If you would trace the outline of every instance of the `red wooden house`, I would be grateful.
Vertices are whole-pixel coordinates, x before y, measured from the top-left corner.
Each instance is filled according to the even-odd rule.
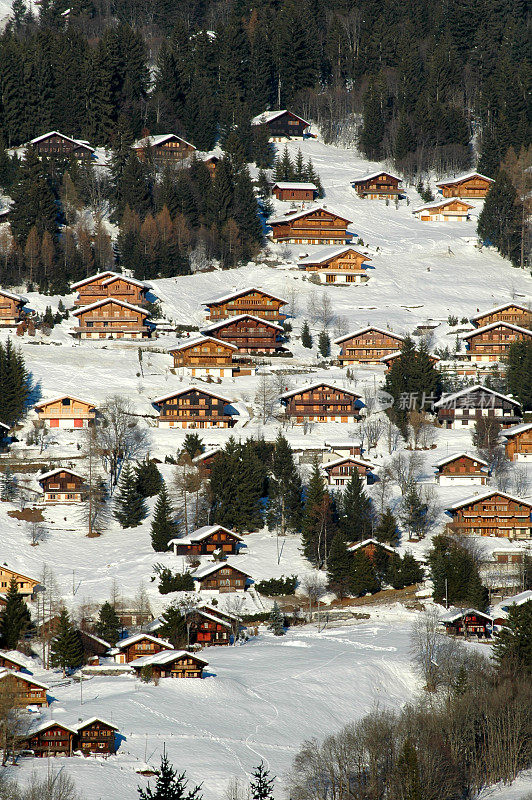
[[[212,427],[221,428],[229,428],[234,425],[236,412],[231,405],[231,400],[212,391],[194,386],[185,387],[153,400],[153,405],[159,408],[158,426],[162,428],[208,428]]]
[[[387,172],[381,171],[366,175],[352,181],[351,184],[359,196],[363,198],[374,199],[396,199],[402,194],[401,183],[401,178]]]
[[[489,311],[481,312],[471,317],[471,321],[476,328],[484,327],[495,322],[503,322],[525,328],[529,326],[532,321],[532,310],[526,306],[520,305],[514,302],[509,302],[487,310]]]
[[[192,155],[196,149],[193,145],[182,138],[174,134],[163,134],[159,135],[150,135],[136,141],[132,146],[133,151],[141,161],[152,160],[155,165],[159,168],[181,162],[184,158]]]
[[[451,429],[474,426],[480,417],[492,417],[504,427],[514,426],[521,419],[521,409],[519,403],[513,399],[487,387],[477,384],[454,393],[446,395],[434,404],[434,408],[439,424]]]
[[[283,393],[280,397],[281,404],[285,406],[285,415],[297,423],[308,422],[340,422],[345,423],[360,420],[360,410],[363,404],[359,395],[350,390],[338,387],[331,383],[317,382],[308,386]]]
[[[28,303],[27,299],[19,295],[0,288],[0,327],[16,326],[23,317],[23,307]]]
[[[392,547],[376,540],[377,539],[370,538],[365,540],[358,542],[352,544],[347,548],[349,552],[354,553],[358,551],[362,551],[366,557],[372,561],[375,561],[379,553],[384,554],[388,557],[397,551]]]
[[[466,609],[452,609],[447,612],[440,619],[441,624],[445,627],[447,633],[456,636],[475,636],[478,638],[490,638],[493,632],[493,626],[494,622],[493,618],[488,615],[473,608]]]
[[[503,537],[511,539],[527,539],[531,538],[532,524],[531,519],[532,503],[522,499],[497,490],[492,490],[466,498],[448,507],[446,511],[452,518],[452,522],[448,526],[449,531],[454,534]]]
[[[143,668],[150,667],[153,679],[168,678],[202,678],[204,669],[209,663],[195,655],[185,650],[171,650],[137,659],[131,663],[131,667],[139,676]]]
[[[405,338],[388,330],[372,326],[368,326],[335,339],[334,344],[340,345],[339,360],[342,366],[359,363],[378,364],[382,358],[396,352],[402,345]]]
[[[33,756],[38,757],[71,756],[74,750],[77,737],[77,732],[75,728],[68,726],[63,723],[51,720],[40,723],[21,739],[21,745],[26,749],[33,751]]]
[[[436,186],[444,198],[453,197],[478,198],[484,198],[495,180],[476,172],[471,172],[452,179],[447,179],[437,182]]]
[[[327,477],[327,482],[329,486],[339,487],[348,484],[353,473],[356,471],[360,477],[367,480],[374,467],[372,464],[361,459],[351,456],[343,457],[324,463],[322,468]]]
[[[84,499],[85,489],[85,480],[83,476],[78,473],[66,468],[58,468],[39,475],[38,481],[43,491],[43,498],[45,503],[79,503]]]
[[[239,545],[244,541],[238,534],[220,525],[202,526],[187,536],[179,538],[173,539],[168,543],[169,547],[173,549],[175,555],[185,555],[196,554],[201,555],[210,554],[218,550],[224,553],[231,554],[238,553]]]
[[[212,646],[229,645],[233,628],[231,621],[224,619],[214,611],[210,611],[200,608],[194,610],[187,615],[187,623],[189,624],[190,638],[190,643],[205,646]]]
[[[225,562],[221,562],[204,566],[199,568],[192,573],[192,577],[196,582],[196,590],[217,590],[221,592],[245,591],[247,583],[251,577],[248,573]]]
[[[283,350],[282,339],[284,332],[282,326],[246,313],[208,326],[202,330],[203,334],[213,336],[223,341],[236,345],[241,353],[255,354],[260,353],[271,353]]]
[[[507,457],[513,461],[532,461],[532,423],[525,423],[504,429],[503,437],[505,441],[505,449]]]
[[[272,229],[271,238],[273,242],[284,242],[294,244],[316,244],[343,245],[349,243],[353,235],[346,230],[352,221],[322,205],[298,211],[290,211],[283,215],[269,218],[268,223]]]
[[[486,485],[489,481],[490,471],[488,462],[478,456],[464,452],[458,452],[449,455],[435,463],[436,470],[435,479],[438,484],[442,486],[455,485]]]
[[[506,356],[512,343],[516,341],[532,341],[532,331],[519,326],[499,321],[487,325],[468,333],[462,334],[460,338],[466,342],[466,357],[469,361],[478,362],[489,362],[498,361]]]
[[[156,654],[166,650],[173,650],[172,645],[167,641],[146,633],[139,633],[118,641],[115,647],[110,652],[114,657],[116,663],[123,664],[128,664],[134,660],[144,656]]]
[[[214,322],[223,319],[249,314],[255,317],[277,322],[282,321],[286,316],[280,309],[286,305],[287,301],[265,290],[254,287],[248,287],[231,293],[205,303],[208,310],[208,319]]]
[[[304,135],[310,127],[310,123],[288,110],[279,110],[275,111],[267,111],[253,118],[251,122],[252,126],[265,126],[268,131],[270,140],[275,142],[284,141],[291,139],[302,139]]]
[[[380,363],[383,363],[386,367],[386,371],[389,371],[393,363],[397,358],[401,356],[402,352],[400,349],[388,355],[386,355],[379,359]],[[429,358],[432,365],[435,366],[440,360],[436,355],[430,355]]]
[[[282,181],[274,184],[272,188],[272,192],[276,199],[281,201],[304,202],[311,202],[317,197],[318,189],[314,183],[306,182],[288,182]]]

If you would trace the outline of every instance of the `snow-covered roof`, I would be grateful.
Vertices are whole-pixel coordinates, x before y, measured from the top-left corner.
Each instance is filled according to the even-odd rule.
[[[466,505],[486,500],[495,495],[499,496],[512,501],[526,505],[532,508],[532,502],[526,500],[495,489],[489,490],[482,493],[470,496],[447,507],[447,510],[456,510]]]
[[[312,390],[316,388],[324,386],[334,391],[340,391],[359,399],[362,396],[353,391],[336,385],[330,382],[322,381],[318,381],[286,392],[280,395],[279,399],[287,398],[306,391]]]
[[[303,122],[308,126],[311,124],[293,112],[288,112],[285,108],[285,110],[270,111],[266,111],[254,117],[251,121],[251,125],[259,125],[263,124],[268,123],[287,113],[291,113],[295,117]]]
[[[325,463],[321,466],[325,470],[329,470],[329,468],[333,467],[349,462],[362,466],[368,469],[373,469],[374,465],[369,462],[363,460],[354,456],[345,456]]]
[[[350,245],[340,247],[334,246],[323,248],[313,255],[302,258],[298,261],[298,266],[310,264],[319,264],[332,259],[350,251],[352,251],[363,257],[367,261],[372,261],[370,257],[363,254]]]
[[[135,305],[126,302],[117,298],[107,297],[98,301],[81,307],[73,312],[73,316],[77,316],[86,312],[100,307],[109,303],[113,303],[125,308],[141,313],[148,318],[149,314],[147,310]]]
[[[71,469],[64,467],[60,468],[57,468],[47,472],[40,474],[36,476],[38,481],[40,482],[45,479],[53,476],[57,474],[62,472],[66,472],[69,474],[84,480],[84,476],[76,472]]]
[[[232,292],[204,303],[207,306],[225,302],[230,300],[252,292],[259,292],[270,298],[278,301],[285,305],[288,301],[263,289],[258,287],[251,286],[238,290]]]
[[[235,532],[220,525],[213,525],[209,526],[203,526],[187,536],[180,538],[175,538],[169,541],[168,544],[170,546],[174,544],[183,544],[187,545],[199,542],[220,530],[224,531],[232,536],[240,542],[244,540],[237,534]]]
[[[484,612],[482,612],[474,608],[461,609],[453,607],[447,610],[446,613],[441,616],[439,620],[442,623],[449,622],[453,622],[469,614],[473,613],[488,619],[493,623],[493,617]]]
[[[532,337],[532,330],[503,321],[496,321],[487,325],[475,329],[471,332],[460,334],[460,339],[467,339],[493,329],[493,328],[501,326]]]
[[[474,206],[468,203],[464,199],[457,197],[453,197],[451,198],[447,198],[427,203],[417,208],[413,209],[412,213],[416,213],[428,209],[432,209],[441,208],[452,203],[457,202],[461,203],[465,206],[470,209],[474,208]]]
[[[197,613],[203,617],[204,617],[224,626],[224,627],[231,628],[231,624],[226,620],[219,616],[213,613],[210,613],[201,608],[196,608],[198,609],[193,609],[191,613]]]
[[[161,639],[153,636],[147,633],[138,633],[120,640],[116,643],[115,648],[120,650],[142,639],[146,638],[153,642],[158,644],[166,648],[172,649],[172,645],[166,640]]]
[[[505,438],[509,438],[529,430],[532,429],[532,423],[522,423],[505,429],[500,433]]]
[[[347,547],[348,551],[352,552],[356,550],[367,546],[371,544],[385,549],[392,553],[397,552],[394,548],[379,541],[373,538],[369,538],[367,539],[353,544]]]
[[[77,734],[77,728],[67,725],[61,721],[51,719],[40,723],[35,726],[36,727],[31,726],[28,731],[27,737],[35,735],[52,727],[58,726],[68,731],[73,734]]]
[[[494,608],[494,614],[498,611],[507,613],[511,606],[520,606],[527,602],[532,601],[532,590],[526,590],[522,592],[512,596],[507,599],[500,602]]]
[[[240,618],[235,614],[231,613],[223,609],[220,609],[207,603],[202,603],[197,609],[198,611],[202,611],[205,609],[207,609],[215,615],[221,615],[237,621]]]
[[[36,144],[43,140],[48,138],[51,136],[56,135],[79,146],[81,146],[89,150],[94,153],[94,148],[91,147],[86,140],[75,139],[64,134],[58,131],[54,130],[41,135],[30,140],[29,144]]]
[[[26,662],[22,656],[18,651],[8,651],[0,650],[0,657],[8,660],[15,664],[27,669],[27,665]]]
[[[466,457],[478,462],[484,466],[488,466],[488,462],[474,454],[466,451],[460,451],[451,454],[441,459],[434,464],[435,467],[443,466],[461,457]]]
[[[243,314],[232,316],[224,320],[217,322],[205,327],[202,332],[209,331],[213,331],[243,319],[251,319],[267,326],[272,327],[282,332],[284,331],[283,327],[266,319],[260,318],[248,313],[243,313]]]
[[[178,140],[191,147],[195,150],[195,146],[181,137],[175,134],[161,134],[157,135],[150,135],[134,142],[131,149],[140,149],[149,146],[151,147],[160,145],[166,143],[167,141]]]
[[[229,567],[241,573],[247,577],[252,577],[242,569],[226,562],[217,562],[219,563],[209,564],[199,568],[191,573],[194,579],[199,579],[211,574],[225,567],[225,568]]]
[[[333,449],[335,448],[360,447],[362,442],[359,440],[325,440],[324,445]]]
[[[508,302],[479,313],[471,317],[471,321],[477,320],[494,313],[497,313],[511,307],[517,308],[525,312],[532,313],[531,309],[525,306],[512,301]]]
[[[352,180],[351,183],[353,185],[373,179],[378,177],[381,175],[385,175],[399,181],[403,180],[400,177],[393,174],[384,170],[380,170],[360,177]]]
[[[76,725],[76,732],[96,722],[99,722],[115,730],[118,730],[117,726],[104,719],[101,717],[94,716],[82,721]]]
[[[174,397],[179,396],[190,391],[197,391],[206,394],[222,401],[229,405],[232,401],[226,397],[216,393],[209,389],[192,385],[189,385],[173,391],[163,396],[156,398],[151,402],[156,405]]]
[[[455,178],[447,179],[435,183],[437,187],[455,184],[460,183],[466,180],[473,178],[480,178],[488,181],[493,184],[494,180],[486,176],[474,171],[467,173],[463,174]]]
[[[277,188],[283,190],[312,190],[317,191],[317,188],[315,184],[310,182],[296,182],[298,181],[291,182],[282,181],[274,183],[273,189]]]
[[[289,212],[289,213],[275,217],[271,217],[267,220],[269,225],[282,223],[305,217],[318,211],[322,211],[333,216],[340,218],[348,223],[354,222],[343,215],[334,211],[327,206],[321,205],[317,205],[315,206],[309,206],[305,209],[298,211]]]
[[[229,342],[217,339],[214,337],[200,335],[193,338],[188,339],[182,343],[172,348],[168,351],[171,355],[174,352],[187,349],[190,347],[210,341],[220,345],[222,345],[234,350],[238,350],[238,347]]]
[[[451,394],[446,395],[438,401],[434,403],[434,408],[443,407],[447,406],[451,402],[476,391],[482,391],[507,401],[519,407],[521,406],[518,401],[507,395],[502,394],[494,390],[477,383],[476,385],[470,386]]]
[[[28,683],[33,684],[45,690],[49,690],[49,686],[29,675],[19,672],[8,669],[0,669],[0,680],[1,680],[9,676],[22,679]]]
[[[367,326],[357,330],[344,335],[334,340],[333,344],[340,344],[345,341],[351,338],[362,335],[365,333],[372,331],[377,332],[404,342],[404,337],[392,331],[384,329],[379,327],[373,326]]]
[[[119,279],[136,286],[140,288],[149,289],[151,288],[151,285],[143,281],[138,280],[124,275],[120,273],[114,273],[109,277],[101,283],[105,286]]]
[[[0,295],[24,304],[28,303],[28,299],[22,296],[4,289],[0,289]]]
[[[130,662],[131,667],[136,668],[156,664],[158,665],[163,664],[170,663],[184,656],[191,657],[205,665],[209,663],[194,654],[184,650],[173,650],[140,657]]]
[[[52,403],[54,403],[67,398],[69,399],[89,405],[95,408],[95,404],[88,400],[73,396],[74,395],[64,394],[47,399],[35,404],[33,408],[37,409],[41,408]]]
[[[213,447],[206,450],[195,457],[192,460],[193,463],[200,462],[204,460],[209,457],[213,456],[223,449],[219,446],[220,447]]]
[[[105,276],[110,277],[119,275],[120,274],[113,271],[109,270],[96,273],[70,285],[70,289],[74,290],[86,284],[102,278]]]

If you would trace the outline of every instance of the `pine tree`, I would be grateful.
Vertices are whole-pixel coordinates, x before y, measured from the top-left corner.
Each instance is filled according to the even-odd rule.
[[[166,484],[163,481],[155,506],[151,526],[151,536],[152,546],[155,551],[162,552],[167,551],[169,542],[177,536],[177,527]]]
[[[123,169],[117,194],[118,199],[115,211],[116,218],[121,218],[127,206],[143,220],[151,209],[153,203],[151,182],[145,166],[135,154],[131,153]]]
[[[261,499],[263,492],[264,469],[257,455],[252,441],[248,440],[245,444],[239,447],[239,454],[236,491],[236,510],[237,514],[235,528],[238,532],[258,530],[263,524],[261,509]]]
[[[281,157],[278,156],[275,162],[274,169],[274,179],[276,182],[293,180],[294,174],[294,169],[286,144]]]
[[[31,148],[26,150],[24,159],[20,166],[18,178],[11,191],[13,202],[9,219],[13,234],[20,246],[24,246],[31,229],[34,225],[40,239],[46,230],[55,238],[58,229],[59,211],[55,196],[45,171],[45,165]]]
[[[203,441],[200,436],[196,433],[189,433],[185,435],[183,443],[183,452],[186,452],[190,458],[193,459],[197,456],[203,452],[204,448]]]
[[[327,563],[327,572],[329,584],[331,588],[339,597],[343,597],[350,592],[353,563],[353,559],[352,555],[347,548],[347,543],[343,534],[339,532],[335,534],[332,540]]]
[[[356,596],[361,596],[367,593],[375,593],[379,591],[381,587],[376,574],[375,568],[372,562],[361,549],[354,551],[352,558],[352,564],[350,584],[350,593]]]
[[[319,335],[318,344],[318,349],[321,355],[326,359],[330,354],[330,338],[328,334],[325,330],[322,330]]]
[[[19,593],[16,580],[12,578],[9,585],[8,591],[5,597],[5,604],[4,609],[0,617],[0,638],[3,648],[9,650],[16,649],[20,640],[29,626],[31,621],[30,613],[26,604]]]
[[[405,586],[409,586],[422,581],[424,576],[423,568],[415,558],[411,552],[407,551],[402,557],[401,572],[404,583]]]
[[[513,676],[519,673],[532,674],[532,599],[519,606],[510,604],[507,618],[500,630],[496,633],[493,651],[499,670],[507,672]]]
[[[281,432],[279,432],[275,444],[272,462],[272,472],[269,483],[269,503],[267,519],[270,528],[278,528],[282,536],[288,531],[295,532],[300,530],[302,515],[302,491],[301,480],[294,459],[292,450],[288,442]]]
[[[244,167],[239,172],[236,178],[234,190],[233,211],[232,216],[237,220],[244,244],[242,256],[246,260],[255,255],[263,238],[262,226],[258,214],[258,206],[257,201],[248,169]]]
[[[187,619],[181,608],[177,604],[169,605],[160,618],[162,624],[157,632],[162,638],[169,641],[175,649],[187,649],[189,646]]]
[[[375,81],[371,81],[363,96],[363,123],[359,139],[359,143],[362,151],[369,160],[380,160],[382,153],[382,142],[384,135],[385,125],[382,110],[382,99],[376,85]]]
[[[416,748],[410,739],[405,739],[397,760],[397,773],[400,795],[398,795],[398,800],[418,800],[423,800],[423,795],[421,779]]]
[[[202,800],[201,789],[201,785],[197,786],[190,790],[187,788],[188,784],[185,771],[179,775],[169,762],[165,753],[161,759],[161,765],[157,777],[154,790],[148,785],[145,791],[139,787],[138,789],[140,800]]]
[[[261,762],[252,774],[252,778],[250,784],[251,796],[252,800],[273,800],[273,788],[275,777],[269,778],[270,772],[264,766],[264,764],[261,760]]]
[[[365,493],[362,481],[357,470],[354,470],[344,490],[341,500],[341,508],[340,525],[346,539],[352,542],[364,540],[371,535],[373,510],[371,500]]]
[[[404,527],[408,530],[410,537],[414,536],[421,539],[425,535],[427,524],[428,506],[421,497],[415,481],[412,481],[409,486],[403,498],[403,507],[402,520]]]
[[[486,244],[496,247],[499,252],[516,266],[520,264],[521,241],[521,218],[522,214],[521,201],[510,179],[505,171],[500,170],[495,177],[495,181],[491,186],[485,199],[483,208],[478,219],[477,232],[481,240]]]
[[[147,459],[135,466],[136,486],[137,491],[143,498],[151,497],[159,493],[163,483],[162,477],[154,461]]]
[[[307,320],[304,320],[301,332],[301,342],[304,347],[309,349],[312,348],[312,338]]]
[[[254,126],[252,150],[252,158],[256,165],[260,169],[268,169],[272,167],[274,163],[274,149],[269,140],[269,132],[267,126],[263,125]]]
[[[21,418],[25,411],[29,393],[29,381],[22,353],[13,346],[12,340],[8,337],[5,344],[0,343],[0,421],[11,426]]]
[[[83,662],[83,646],[79,632],[74,627],[71,621],[67,610],[63,608],[59,616],[57,632],[51,643],[51,661],[53,666],[60,667],[65,675],[67,671],[79,668]]]
[[[335,532],[334,511],[331,498],[325,488],[319,462],[315,459],[313,463],[311,476],[306,492],[302,523],[302,542],[304,555],[314,565],[320,567],[326,562],[330,544]]]
[[[96,634],[114,646],[119,638],[121,627],[120,620],[113,605],[107,601],[101,605],[99,612],[98,620],[95,627]]]
[[[373,536],[377,541],[394,546],[395,546],[399,543],[400,537],[396,519],[390,508],[388,507],[381,516],[377,525],[374,531]]]
[[[523,340],[512,342],[509,348],[507,356],[507,372],[506,376],[507,390],[518,400],[525,411],[532,410],[532,345],[529,341]]]
[[[436,601],[441,603],[446,597],[448,603],[463,606],[472,606],[481,611],[485,611],[488,604],[488,593],[486,588],[482,586],[477,564],[469,551],[458,542],[444,535],[437,535],[432,540],[432,547],[428,554],[428,561],[430,572],[430,577],[433,584],[433,596]]]
[[[122,528],[137,527],[146,517],[148,513],[144,498],[137,492],[135,474],[130,463],[127,461],[122,470],[120,482],[117,493],[114,500],[114,506],[113,515],[119,522]]]
[[[284,620],[283,615],[276,601],[275,601],[269,616],[269,620],[268,629],[273,632],[275,636],[283,636],[285,633],[284,624]]]

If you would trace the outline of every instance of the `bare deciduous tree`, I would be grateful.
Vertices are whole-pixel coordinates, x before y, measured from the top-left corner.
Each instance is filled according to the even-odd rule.
[[[403,453],[399,453],[392,458],[389,463],[390,474],[397,483],[403,495],[406,493],[411,483],[416,481],[421,475],[424,463],[424,457],[421,453],[413,451],[407,454]]]
[[[276,406],[277,396],[276,388],[273,383],[271,375],[263,374],[259,376],[255,396],[255,405],[259,415],[264,423],[272,417]]]
[[[115,486],[118,480],[121,464],[125,461],[143,454],[147,447],[148,441],[147,432],[139,426],[138,420],[133,411],[132,405],[129,399],[118,395],[114,395],[108,399],[100,409],[98,420],[95,430],[96,442],[104,470],[110,475],[111,486]]]

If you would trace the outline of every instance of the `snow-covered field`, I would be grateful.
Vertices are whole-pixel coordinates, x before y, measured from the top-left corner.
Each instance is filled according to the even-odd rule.
[[[93,678],[84,685],[84,707],[80,710],[77,685],[56,688],[51,713],[58,720],[98,714],[113,720],[125,738],[115,759],[61,762],[74,774],[86,796],[122,799],[136,797],[135,765],[146,759],[158,763],[164,741],[176,766],[204,785],[205,798],[221,798],[230,775],[244,776],[262,758],[281,776],[305,737],[325,735],[376,706],[400,706],[418,688],[409,663],[408,642],[412,613],[394,607],[372,612],[371,621],[318,631],[305,627],[277,640],[265,633],[241,647],[205,651],[210,676],[204,681],[163,681],[158,687],[140,685],[131,678]],[[315,334],[320,330],[319,309],[324,293],[329,297],[334,317],[330,334],[342,323],[349,331],[371,323],[404,334],[429,321],[436,324],[433,346],[454,346],[457,329],[446,324],[449,314],[463,318],[511,299],[528,303],[532,293],[531,275],[511,266],[493,251],[476,247],[475,219],[465,223],[421,223],[410,212],[421,201],[415,189],[408,187],[409,205],[359,199],[349,182],[379,166],[362,160],[355,151],[336,149],[311,140],[288,145],[293,156],[300,145],[305,158],[311,157],[326,190],[325,204],[351,218],[353,230],[372,259],[366,285],[316,287],[295,266],[299,254],[315,252],[316,247],[268,245],[258,262],[230,271],[218,271],[151,282],[168,320],[201,326],[206,321],[202,303],[236,288],[257,285],[289,299],[295,308],[294,333],[289,346],[295,358],[274,360],[271,370],[289,369],[285,384],[293,388],[320,377],[347,385],[345,370],[317,368],[316,350],[302,349],[297,333],[306,318]],[[182,561],[171,554],[154,554],[149,537],[149,519],[135,530],[122,530],[113,522],[100,538],[88,539],[76,508],[45,509],[46,538],[36,548],[29,545],[28,524],[6,516],[13,504],[0,503],[0,560],[28,575],[39,577],[45,564],[52,570],[60,591],[69,607],[108,599],[114,580],[121,594],[130,601],[143,583],[156,614],[172,599],[160,596],[151,578],[155,561],[180,570]],[[149,435],[149,453],[160,459],[177,453],[186,431],[156,429],[151,400],[185,383],[169,371],[173,361],[165,352],[178,341],[172,333],[142,344],[144,377],[139,374],[138,343],[76,343],[69,334],[72,318],[44,337],[18,339],[36,386],[35,399],[70,393],[100,403],[110,394],[128,395]],[[246,549],[233,560],[256,579],[295,573],[301,577],[309,570],[295,537],[286,538],[278,564],[276,537],[264,530],[246,537]],[[263,426],[253,407],[257,378],[224,379],[216,389],[234,400],[241,417],[233,431],[200,431],[205,446],[223,444],[229,436],[274,438],[280,425],[272,421]],[[322,447],[325,441],[356,436],[356,425],[329,424],[284,430],[293,447]],[[471,448],[470,432],[439,430],[435,449],[426,453],[423,480],[432,481],[434,462],[451,452]],[[80,469],[77,432],[50,434],[43,455]],[[363,394],[382,383],[383,368],[359,368],[349,386]],[[441,508],[474,492],[469,489],[452,487],[437,490]],[[28,306],[40,311],[50,304],[55,310],[59,299],[31,294]],[[30,418],[21,432],[17,455],[37,457],[40,450],[23,444]],[[366,456],[378,466],[389,457],[382,446]],[[17,775],[47,766],[26,762]],[[171,483],[173,467],[162,465],[163,476]],[[422,556],[431,542],[414,546]],[[522,795],[498,794],[516,800]],[[249,597],[248,608],[258,610]]]

